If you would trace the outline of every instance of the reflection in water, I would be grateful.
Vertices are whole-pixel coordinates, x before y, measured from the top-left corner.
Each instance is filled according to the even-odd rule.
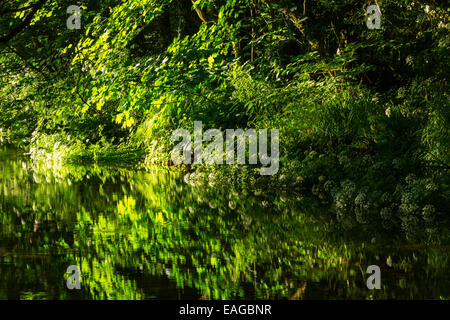
[[[388,243],[380,234],[364,236],[344,234],[337,224],[311,202],[305,199],[235,187],[192,183],[181,174],[161,169],[145,172],[121,168],[83,167],[32,162],[8,148],[0,151],[0,299],[224,299],[243,298],[272,299],[276,298],[309,299],[434,298],[449,298],[450,279],[446,272],[449,259],[448,246],[428,247]],[[382,269],[382,290],[368,290],[366,286],[366,268],[374,263]],[[68,276],[65,272],[69,264],[81,267],[81,290],[68,290],[65,282]]]

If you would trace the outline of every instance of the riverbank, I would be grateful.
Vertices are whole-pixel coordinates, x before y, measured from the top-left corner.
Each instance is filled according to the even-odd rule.
[[[407,241],[435,242],[445,233],[439,226],[449,224],[450,182],[450,98],[449,94],[450,44],[448,37],[447,8],[435,4],[429,5],[386,0],[380,8],[393,23],[383,22],[380,29],[368,29],[361,2],[355,0],[306,2],[302,10],[294,0],[283,1],[283,8],[275,1],[241,1],[239,6],[232,0],[218,2],[210,0],[195,1],[195,9],[189,0],[172,1],[130,0],[117,2],[98,4],[91,1],[84,10],[83,32],[67,29],[61,21],[66,19],[65,11],[40,8],[39,23],[33,23],[8,41],[8,47],[0,47],[0,138],[26,150],[32,159],[82,163],[110,163],[135,166],[169,165],[175,144],[171,138],[176,130],[183,129],[192,134],[195,123],[201,122],[206,129],[280,130],[279,171],[271,178],[258,177],[253,166],[190,166],[188,170],[225,180],[232,184],[262,183],[269,191],[290,190],[311,194],[326,205],[339,223],[351,229],[371,226],[389,231],[394,230]],[[0,15],[0,26],[21,25],[14,14]]]
[[[151,154],[142,149],[126,150],[102,149],[95,154],[84,151],[84,155],[69,153],[65,146],[59,146],[54,153],[47,153],[41,149],[28,152],[34,162],[45,162],[49,170],[69,164],[86,166],[93,165],[102,165],[129,168],[146,171],[162,166],[183,173],[185,183],[192,185],[219,185],[232,187],[236,192],[273,194],[279,196],[279,202],[289,196],[300,199],[311,198],[322,211],[327,212],[327,220],[334,221],[344,230],[351,232],[390,234],[400,243],[406,241],[411,243],[440,244],[450,243],[449,233],[448,202],[448,173],[444,170],[431,171],[405,165],[405,159],[395,158],[391,161],[383,157],[368,154],[350,158],[345,155],[338,155],[331,153],[305,152],[304,157],[301,161],[295,159],[288,161],[282,159],[279,172],[273,176],[260,176],[259,166],[241,165],[208,165],[168,166],[169,160],[156,160]]]

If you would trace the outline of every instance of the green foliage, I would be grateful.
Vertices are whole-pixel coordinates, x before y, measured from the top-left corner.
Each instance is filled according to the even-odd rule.
[[[412,226],[425,224],[418,212],[426,208],[427,215],[448,216],[450,125],[448,74],[449,74],[449,28],[448,7],[435,1],[417,1],[386,0],[379,3],[382,14],[382,29],[370,30],[366,27],[365,4],[360,1],[305,1],[304,3],[292,0],[126,0],[89,1],[82,7],[82,30],[69,30],[66,27],[66,9],[71,1],[47,1],[35,9],[24,7],[36,5],[42,1],[9,1],[0,10],[0,139],[27,148],[35,158],[63,158],[65,161],[166,162],[174,144],[169,140],[173,129],[182,128],[191,129],[195,120],[199,120],[208,128],[279,128],[281,133],[281,174],[329,203],[339,218],[345,218],[349,226],[392,213],[397,218],[396,225]],[[409,188],[402,184],[410,174],[415,174],[421,186],[431,183],[438,187],[432,192],[413,199],[416,206],[412,211],[402,195]],[[390,193],[394,195],[389,203],[380,202],[380,195]],[[29,21],[25,28],[13,35],[9,30]],[[406,190],[395,192],[395,185]],[[351,190],[365,190],[363,195]],[[281,181],[274,177],[274,186]]]

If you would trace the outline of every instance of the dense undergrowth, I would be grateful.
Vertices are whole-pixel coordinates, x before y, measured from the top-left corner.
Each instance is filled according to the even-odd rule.
[[[379,1],[383,17],[381,31],[366,28],[364,12],[366,5],[354,0],[302,2],[294,1],[234,0],[162,1],[105,1],[90,2],[84,9],[82,30],[65,30],[67,1],[47,1],[38,14],[39,20],[7,43],[1,43],[0,116],[0,140],[24,147],[34,158],[81,162],[109,162],[148,165],[170,163],[170,153],[174,145],[170,139],[172,131],[180,127],[192,130],[194,121],[202,121],[205,128],[280,128],[280,171],[273,177],[260,177],[250,166],[197,166],[206,178],[247,184],[264,183],[270,190],[309,191],[331,209],[344,227],[353,228],[363,225],[377,225],[389,230],[401,230],[408,240],[435,241],[447,232],[440,226],[449,224],[450,117],[448,76],[449,70],[449,8],[437,1]],[[1,14],[1,26],[16,21],[15,15]]]

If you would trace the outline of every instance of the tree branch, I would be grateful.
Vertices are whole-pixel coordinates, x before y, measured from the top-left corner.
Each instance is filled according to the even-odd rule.
[[[30,9],[34,7],[34,5],[30,5],[25,7],[14,9],[6,9],[0,10],[0,15],[6,14],[8,13],[12,13],[24,11]]]
[[[210,21],[206,15],[206,13],[199,7],[195,7],[194,9],[198,16],[203,22],[208,23],[206,22]],[[192,4],[194,5],[194,1],[192,0]]]
[[[43,7],[43,5],[48,1],[46,0],[39,0],[37,3],[32,6],[32,10],[30,12],[22,22],[14,28],[13,28],[11,32],[5,36],[1,37],[0,38],[0,43],[6,43],[12,39],[16,36],[27,27],[29,26],[32,21],[33,18],[39,9]]]
[[[13,53],[21,59],[25,64],[27,66],[31,69],[35,71],[44,77],[44,79],[48,81],[50,78],[40,69],[34,66],[30,63],[28,61],[26,57],[21,54],[18,50],[6,44],[6,45],[11,51]]]

